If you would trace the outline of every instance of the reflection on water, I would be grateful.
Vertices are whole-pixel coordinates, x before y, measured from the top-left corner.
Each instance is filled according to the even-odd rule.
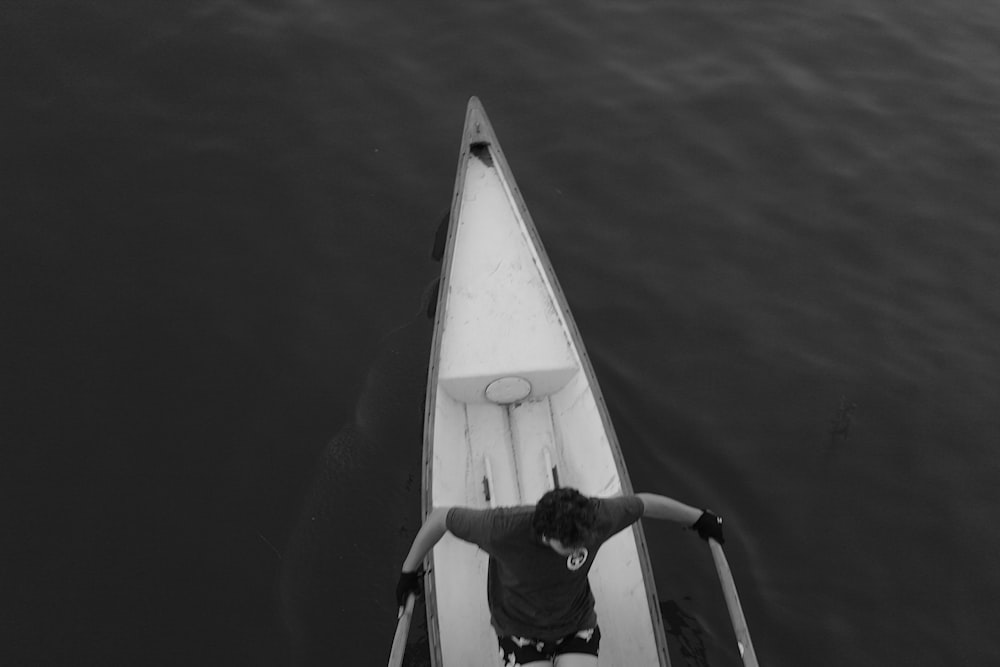
[[[341,664],[367,664],[388,651],[395,620],[394,587],[399,567],[420,524],[422,433],[429,356],[439,280],[435,279],[425,287],[420,307],[411,320],[388,333],[379,344],[379,350],[366,375],[351,422],[345,425],[324,449],[286,549],[280,576],[282,618],[289,634],[292,665],[299,667]],[[414,616],[407,653],[407,665],[429,664],[425,615],[421,609]],[[433,260],[441,260],[441,243],[447,228],[447,215],[440,223],[431,254]],[[376,628],[384,628],[385,643],[372,646],[356,638],[373,635]]]
[[[395,621],[394,587],[400,563],[419,525],[422,420],[431,325],[423,312],[383,340],[380,352],[368,373],[352,423],[345,425],[325,448],[285,551],[281,575],[282,614],[289,632],[294,665],[368,664],[375,656],[387,651]],[[382,627],[385,645],[371,646],[355,638],[374,636]]]

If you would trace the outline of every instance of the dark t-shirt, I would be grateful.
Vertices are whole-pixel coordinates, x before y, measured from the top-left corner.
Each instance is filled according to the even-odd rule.
[[[636,495],[595,499],[597,506],[597,519],[592,540],[571,556],[562,556],[543,543],[532,527],[533,505],[481,510],[456,507],[450,510],[446,518],[447,530],[461,539],[475,544],[489,554],[488,600],[494,627],[501,636],[511,635],[551,641],[597,624],[593,597],[587,576],[599,547],[612,536],[641,518],[644,504]]]

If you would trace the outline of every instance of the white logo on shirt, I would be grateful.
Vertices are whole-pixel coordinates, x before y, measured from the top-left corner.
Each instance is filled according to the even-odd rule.
[[[567,561],[567,568],[572,571],[575,571],[579,569],[586,563],[589,553],[586,548],[580,548],[568,556]]]

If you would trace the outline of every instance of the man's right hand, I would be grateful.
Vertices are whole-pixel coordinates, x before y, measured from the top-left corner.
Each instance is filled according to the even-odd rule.
[[[422,592],[420,579],[423,573],[418,571],[412,572],[401,572],[396,589],[396,596],[397,604],[401,607],[405,606],[408,597],[411,593],[419,597]]]

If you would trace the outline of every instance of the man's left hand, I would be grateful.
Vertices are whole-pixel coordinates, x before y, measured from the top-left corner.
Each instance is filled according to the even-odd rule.
[[[723,519],[706,509],[690,528],[698,532],[699,536],[706,541],[710,538],[715,540],[722,545],[725,541],[722,528]]]

